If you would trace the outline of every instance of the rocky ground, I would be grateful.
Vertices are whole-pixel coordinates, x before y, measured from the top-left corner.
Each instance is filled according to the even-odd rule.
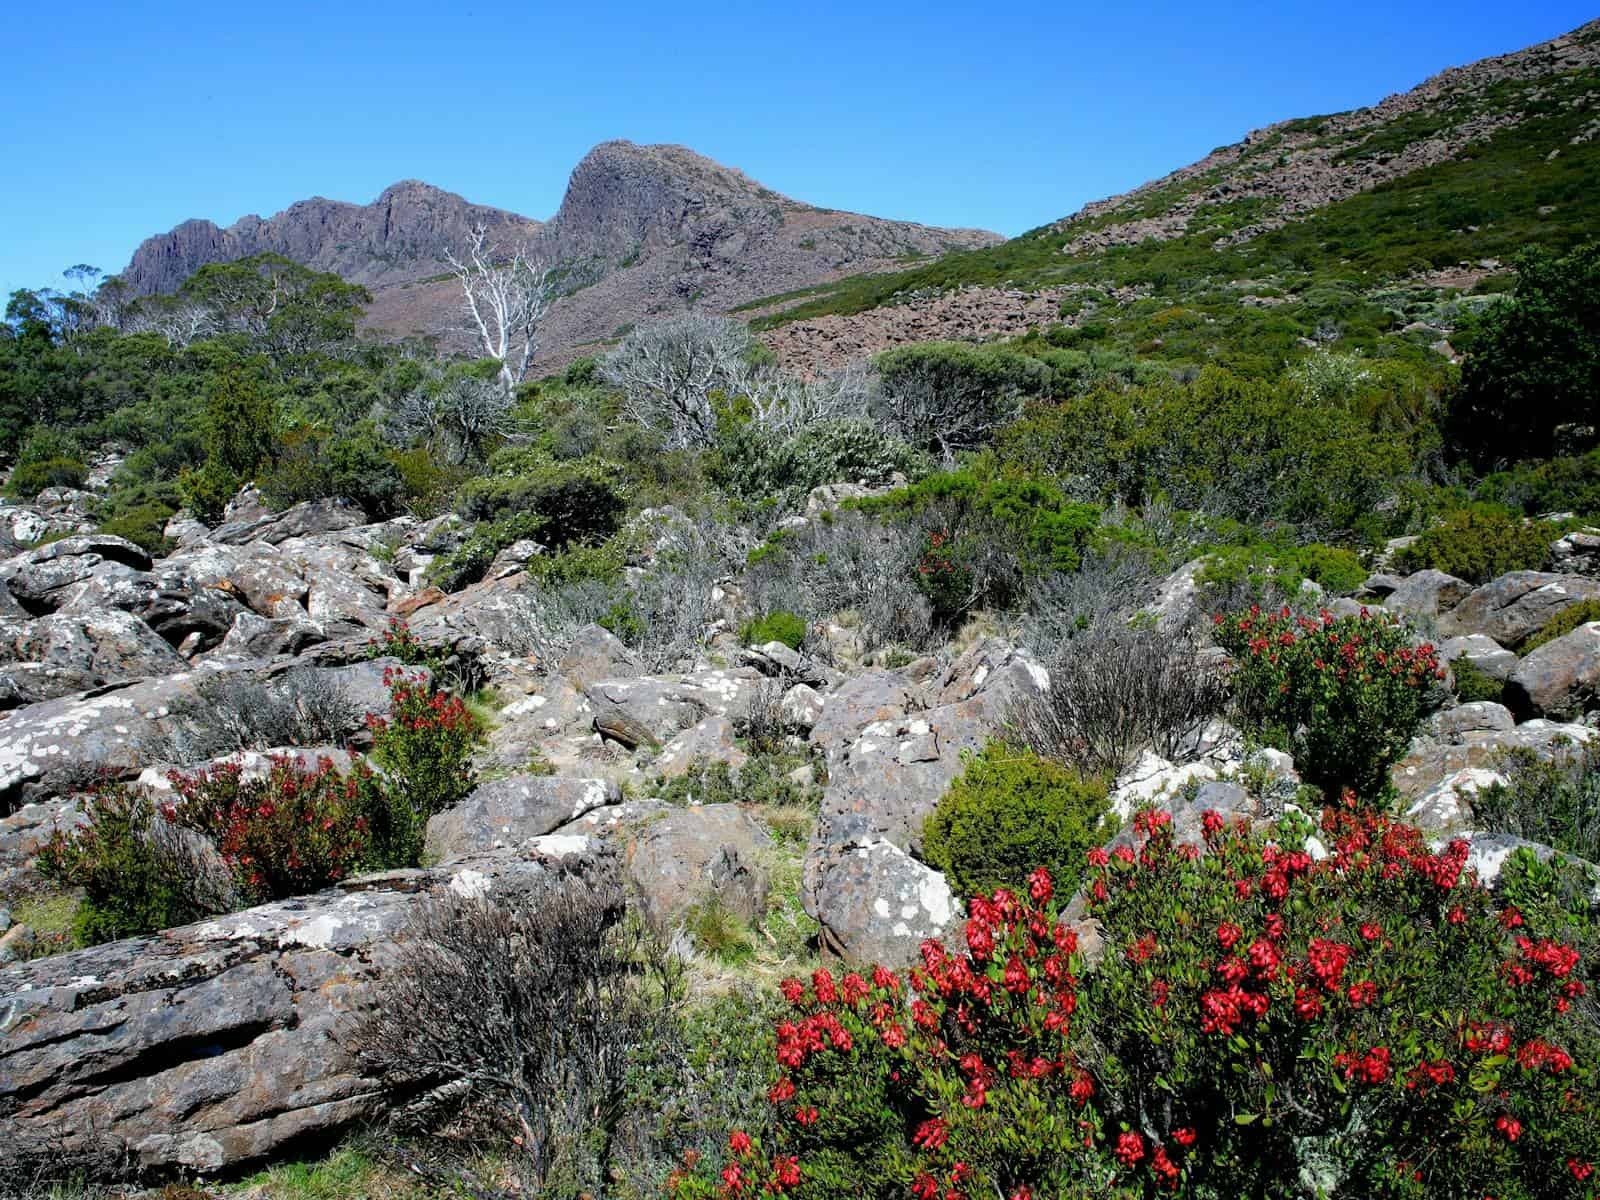
[[[361,743],[364,716],[388,704],[372,642],[400,616],[451,672],[486,684],[494,712],[476,791],[428,825],[428,868],[366,877],[319,894],[119,943],[38,958],[40,931],[0,910],[0,1118],[19,1130],[64,1129],[108,1143],[148,1167],[225,1168],[262,1157],[311,1132],[327,1133],[373,1111],[377,1092],[339,1050],[338,1024],[364,1008],[398,926],[427,894],[590,886],[622,876],[650,918],[668,930],[709,897],[748,922],[771,910],[777,890],[794,888],[828,955],[906,964],[921,941],[956,929],[964,910],[943,876],[920,861],[921,826],[972,750],[999,731],[1011,701],[1049,687],[1048,672],[1000,636],[893,666],[834,655],[825,663],[781,644],[741,645],[736,578],[717,588],[725,611],[681,670],[653,674],[615,637],[594,625],[544,655],[525,638],[527,572],[510,554],[481,582],[449,596],[425,585],[425,564],[461,535],[451,519],[364,524],[359,512],[328,501],[270,513],[246,492],[214,530],[177,518],[168,531],[178,548],[158,560],[126,541],[89,532],[81,496],[60,492],[0,511],[0,658],[0,909],[40,891],[32,857],[51,832],[76,822],[83,785],[107,774],[163,788],[163,763],[193,764],[288,728],[304,757]],[[1587,624],[1522,656],[1515,649],[1568,607],[1600,596],[1600,535],[1576,533],[1559,543],[1562,571],[1512,573],[1477,588],[1439,572],[1373,576],[1357,596],[1328,602],[1336,613],[1379,607],[1410,618],[1444,653],[1506,683],[1504,702],[1449,706],[1435,716],[1392,775],[1413,820],[1435,837],[1468,836],[1479,871],[1490,879],[1517,840],[1474,832],[1472,794],[1496,779],[1500,752],[1518,746],[1550,758],[1595,736],[1582,718],[1600,692],[1600,622]],[[1287,754],[1250,749],[1237,731],[1217,722],[1185,762],[1145,754],[1112,795],[1124,820],[1145,801],[1169,806],[1183,831],[1206,809],[1276,817],[1299,783]],[[757,723],[778,724],[791,747],[820,765],[797,768],[797,785],[827,779],[798,871],[778,871],[773,823],[749,805],[650,798],[712,761],[736,772],[750,760],[746,737]],[[1193,615],[1196,563],[1163,584],[1153,615],[1166,624]],[[320,725],[294,726],[313,707]]]

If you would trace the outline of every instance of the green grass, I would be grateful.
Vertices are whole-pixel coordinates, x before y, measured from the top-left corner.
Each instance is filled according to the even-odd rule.
[[[421,1196],[421,1191],[403,1173],[361,1146],[344,1146],[322,1159],[276,1165],[240,1181],[227,1189],[227,1195],[243,1200],[246,1196],[254,1200],[364,1200]]]

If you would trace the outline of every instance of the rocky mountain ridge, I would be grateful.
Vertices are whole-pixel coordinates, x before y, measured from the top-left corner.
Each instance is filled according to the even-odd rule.
[[[634,324],[693,306],[722,313],[762,296],[809,287],[851,274],[903,266],[906,262],[997,243],[1003,239],[985,231],[944,229],[819,208],[786,197],[687,148],[610,141],[593,148],[576,167],[557,215],[547,222],[480,205],[415,180],[394,185],[365,207],[317,198],[299,203],[270,218],[246,217],[224,229],[208,221],[190,221],[142,243],[122,277],[137,295],[171,291],[202,265],[271,251],[370,288],[374,297],[365,325],[386,335],[425,334],[452,340],[460,321],[458,289],[443,258],[447,250],[461,246],[475,225],[483,224],[499,247],[523,244],[550,261],[577,267],[587,285],[558,304],[545,324],[539,359],[552,366]]]

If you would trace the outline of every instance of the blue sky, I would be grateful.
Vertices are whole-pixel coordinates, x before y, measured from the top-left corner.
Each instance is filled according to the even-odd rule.
[[[1185,164],[1271,121],[1371,104],[1444,68],[1545,40],[1596,16],[1594,7],[1570,2],[1344,3],[1021,2],[1005,6],[945,3],[539,4],[484,0],[238,4],[89,0],[70,6],[16,5],[0,35],[0,295],[18,286],[60,286],[60,269],[83,260],[111,271],[123,267],[140,238],[197,215],[226,224],[249,212],[267,215],[311,194],[366,203],[394,180],[417,177],[479,201],[546,218],[557,208],[570,169],[591,145],[610,138],[683,143],[800,200],[886,216],[1018,233]]]

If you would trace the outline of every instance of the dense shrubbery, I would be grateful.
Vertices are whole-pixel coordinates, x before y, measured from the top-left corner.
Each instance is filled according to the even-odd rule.
[[[1166,813],[1141,814],[1135,845],[1091,853],[1090,913],[1099,920],[1105,958],[1085,975],[1077,931],[1059,918],[1051,875],[1035,871],[1022,895],[1003,890],[973,904],[962,955],[928,941],[920,968],[785,981],[793,1012],[777,1026],[776,1123],[763,1139],[736,1130],[718,1160],[688,1160],[668,1185],[683,1200],[769,1191],[801,1197],[976,1196],[1302,1196],[1306,1191],[1390,1197],[1584,1196],[1599,1154],[1593,1032],[1575,1006],[1585,991],[1571,947],[1528,928],[1516,909],[1499,910],[1463,869],[1464,843],[1430,854],[1418,831],[1357,810],[1331,810],[1324,823],[1333,854],[1317,863],[1300,847],[1306,827],[1250,834],[1209,813],[1203,850],[1175,843]]]
[[[1460,391],[1450,409],[1450,430],[1457,451],[1481,466],[1589,450],[1594,445],[1600,371],[1600,243],[1590,242],[1563,256],[1535,248],[1517,258],[1518,282],[1514,296],[1492,306],[1461,341],[1467,353]]]
[[[1580,626],[1600,619],[1600,601],[1593,599],[1585,599],[1562,609],[1536,633],[1524,641],[1519,648],[1519,652],[1525,655],[1535,649],[1574,631]]]
[[[354,874],[359,866],[374,861],[374,824],[382,825],[389,798],[364,764],[344,773],[324,757],[313,771],[304,770],[292,758],[273,758],[264,776],[247,770],[238,762],[226,762],[192,773],[174,772],[170,778],[177,798],[161,808],[165,820],[208,837],[232,873],[237,894],[247,905],[313,892]]]
[[[85,799],[85,824],[70,835],[57,832],[38,855],[37,866],[46,878],[62,886],[83,889],[84,897],[74,915],[73,937],[81,945],[96,944],[187,923],[225,908],[231,898],[226,877],[213,870],[201,847],[163,817],[147,791],[109,783],[92,791]]]
[[[1436,684],[1446,676],[1432,644],[1413,645],[1407,628],[1383,615],[1364,612],[1358,617],[1294,617],[1288,608],[1270,614],[1253,607],[1248,613],[1216,617],[1215,639],[1234,656],[1233,691],[1243,717],[1270,744],[1293,753],[1300,775],[1334,797],[1347,787],[1365,795],[1380,795],[1386,786],[1389,767],[1404,753],[1433,700]]]
[[[461,799],[472,785],[471,754],[482,734],[477,721],[459,698],[433,689],[423,677],[392,670],[385,674],[391,693],[391,717],[369,716],[376,760],[386,769],[381,778],[359,759],[343,771],[325,756],[309,771],[292,758],[274,755],[260,772],[237,760],[170,775],[175,797],[158,805],[141,789],[116,785],[99,788],[88,797],[87,824],[71,833],[58,831],[40,858],[41,868],[50,879],[86,891],[76,919],[76,936],[86,944],[148,932],[240,906],[315,891],[365,869],[419,864],[427,818]],[[261,706],[235,695],[246,709],[295,703],[277,696]],[[285,732],[270,713],[253,713],[273,733]],[[227,738],[227,750],[253,740],[246,729],[244,738]],[[308,739],[268,737],[271,745]],[[224,708],[223,717],[246,718]]]
[[[1430,568],[1480,584],[1514,570],[1538,570],[1550,565],[1551,545],[1560,532],[1548,522],[1526,521],[1490,506],[1481,505],[1448,514],[1442,522],[1428,529],[1397,555],[1397,565],[1408,572]]]
[[[985,895],[998,888],[1022,889],[1029,871],[1041,865],[1049,869],[1064,889],[1075,891],[1084,854],[1110,837],[1108,793],[1103,780],[1086,779],[1071,769],[1049,761],[1024,748],[992,741],[981,753],[967,756],[963,770],[925,821],[922,832],[924,859],[947,876],[957,896]]]

